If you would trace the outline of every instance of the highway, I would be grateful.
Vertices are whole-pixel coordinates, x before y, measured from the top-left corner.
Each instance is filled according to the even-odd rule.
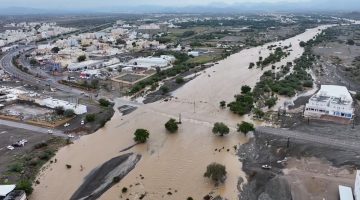
[[[261,134],[269,134],[286,138],[301,140],[307,142],[314,144],[315,143],[321,144],[334,147],[341,149],[345,149],[357,151],[360,151],[360,143],[357,141],[349,141],[330,138],[325,137],[317,135],[314,135],[302,132],[288,130],[279,128],[265,127],[257,127],[256,129],[256,133]]]
[[[82,94],[84,92],[75,88],[70,87],[59,83],[49,75],[48,80],[44,80],[22,71],[15,66],[14,66],[12,62],[12,58],[20,54],[21,52],[26,51],[35,47],[31,46],[21,46],[17,49],[9,52],[1,58],[0,63],[1,66],[6,72],[31,85],[38,86],[41,88],[44,88],[48,86],[55,88],[66,93],[72,94],[77,96]],[[30,66],[24,66],[30,69],[32,67]]]

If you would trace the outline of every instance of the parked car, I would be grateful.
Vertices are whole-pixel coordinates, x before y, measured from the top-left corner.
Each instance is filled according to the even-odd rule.
[[[75,136],[71,134],[68,134],[68,138],[74,138]]]
[[[15,148],[12,146],[10,145],[6,147],[8,148],[6,149],[10,150],[14,150]]]
[[[262,165],[262,168],[265,169],[270,169],[273,168],[269,165]]]
[[[81,125],[84,125],[84,120],[81,120]]]
[[[69,123],[65,123],[64,126],[65,127],[67,127],[71,125]]]

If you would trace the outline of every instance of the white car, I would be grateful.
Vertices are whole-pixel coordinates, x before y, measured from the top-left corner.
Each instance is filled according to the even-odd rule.
[[[52,130],[48,129],[48,134],[52,134],[54,132]]]
[[[10,145],[6,147],[8,148],[6,149],[10,150],[14,150],[15,148],[12,146]]]
[[[69,123],[65,123],[64,126],[65,127],[67,127],[71,125]]]
[[[70,138],[74,138],[75,136],[71,134],[69,134],[68,137]]]
[[[265,169],[270,169],[273,168],[269,165],[262,165],[262,168]]]
[[[84,125],[84,120],[82,120],[81,123],[81,125]]]

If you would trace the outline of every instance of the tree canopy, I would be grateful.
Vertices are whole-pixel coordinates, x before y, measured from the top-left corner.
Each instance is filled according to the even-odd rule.
[[[221,122],[216,122],[214,125],[213,129],[212,130],[213,133],[216,134],[221,135],[219,136],[224,136],[224,135],[229,133],[230,129],[225,124]]]
[[[170,133],[174,133],[178,130],[178,126],[175,119],[170,119],[169,121],[165,123],[165,127]]]
[[[140,143],[145,143],[149,137],[150,134],[148,130],[144,129],[137,129],[134,134],[134,141]]]
[[[245,136],[248,132],[253,131],[255,130],[254,125],[250,123],[246,122],[243,121],[241,124],[238,124],[238,132],[241,132],[245,134]]]
[[[226,167],[223,165],[217,163],[213,163],[208,165],[205,174],[204,172],[204,177],[205,177],[209,178],[217,183],[221,183],[225,181],[227,172],[226,171]]]

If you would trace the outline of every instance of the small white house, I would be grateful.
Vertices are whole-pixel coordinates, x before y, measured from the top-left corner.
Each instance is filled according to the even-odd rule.
[[[70,103],[70,102],[57,99],[54,99],[50,97],[51,98],[41,99],[35,99],[35,101],[37,104],[51,108],[62,107],[66,110],[66,109],[70,109],[74,110],[75,114],[79,115],[87,112],[87,107],[84,105],[74,103]]]
[[[200,53],[197,51],[191,51],[187,53],[189,54],[187,55],[191,56],[198,57]]]
[[[360,170],[357,170],[356,176],[355,180],[354,191],[355,200],[360,200]]]

